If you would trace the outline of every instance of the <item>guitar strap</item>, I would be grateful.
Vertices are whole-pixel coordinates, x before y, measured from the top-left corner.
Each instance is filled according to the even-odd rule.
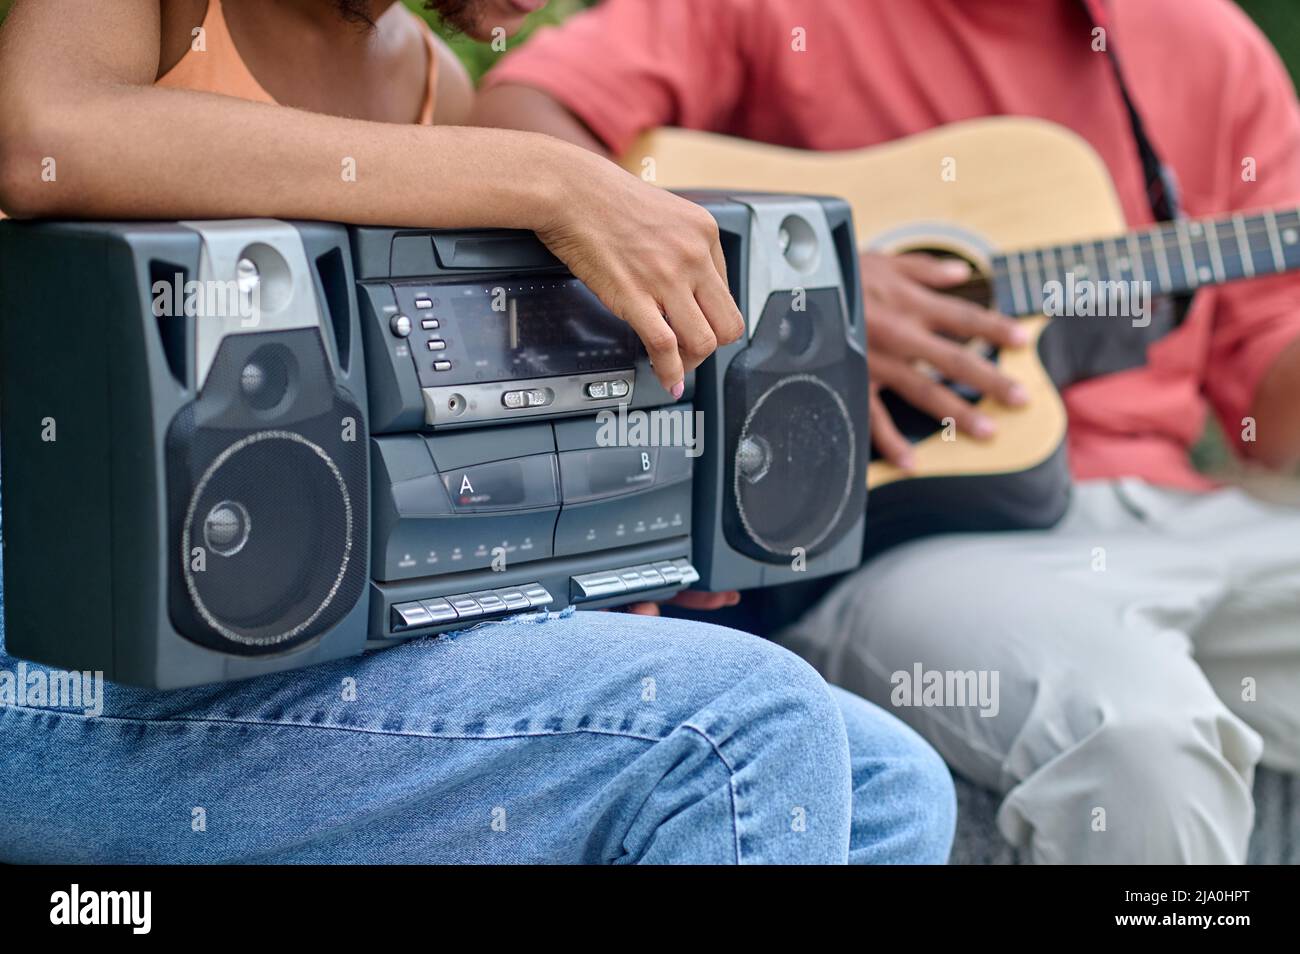
[[[1111,18],[1108,0],[1081,0],[1095,26],[1104,30],[1104,49],[1112,66],[1140,156],[1149,206],[1156,222],[1171,222],[1181,216],[1176,176],[1172,168],[1161,159],[1146,131],[1145,125],[1125,81],[1120,59],[1114,45],[1110,27]],[[1186,315],[1192,295],[1175,296],[1175,324],[1181,324]]]

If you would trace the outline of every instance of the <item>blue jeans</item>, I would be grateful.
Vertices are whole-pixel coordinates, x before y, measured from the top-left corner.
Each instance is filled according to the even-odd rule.
[[[608,613],[519,617],[316,667],[237,683],[160,693],[105,684],[102,715],[20,705],[0,706],[0,860],[8,862],[458,862],[731,863],[944,862],[950,846],[956,809],[950,777],[941,760],[910,728],[863,700],[829,686],[797,656],[763,639],[708,624]],[[17,671],[0,640],[0,668]]]

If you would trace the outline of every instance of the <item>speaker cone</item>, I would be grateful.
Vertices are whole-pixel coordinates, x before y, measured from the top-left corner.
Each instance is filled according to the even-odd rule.
[[[856,453],[854,426],[844,401],[822,380],[806,373],[784,377],[761,394],[749,411],[740,430],[734,462],[734,495],[741,523],[750,539],[771,554],[788,558],[796,546],[811,554],[837,529],[854,488]]]
[[[214,459],[196,485],[187,508],[181,542],[185,584],[198,615],[222,637],[248,646],[271,646],[295,639],[331,608],[354,556],[355,521],[348,489],[337,463],[318,445],[291,430],[265,430],[242,437]]]

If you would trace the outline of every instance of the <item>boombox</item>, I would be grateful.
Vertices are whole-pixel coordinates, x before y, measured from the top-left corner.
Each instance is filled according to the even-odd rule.
[[[5,635],[9,652],[48,665],[102,672],[115,681],[162,688],[252,677],[521,613],[609,607],[670,597],[684,587],[731,589],[772,585],[847,570],[860,561],[865,508],[867,378],[852,224],[844,202],[818,198],[696,194],[719,223],[731,286],[749,328],[743,340],[721,348],[689,378],[680,401],[659,386],[637,337],[558,262],[531,232],[395,229],[263,220],[154,224],[6,223],[0,227],[0,294]]]

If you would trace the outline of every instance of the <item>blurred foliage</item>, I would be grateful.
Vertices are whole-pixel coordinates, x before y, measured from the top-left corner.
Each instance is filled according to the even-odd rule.
[[[402,0],[409,8],[426,19],[443,36],[465,65],[475,80],[482,76],[504,52],[493,50],[491,44],[477,42],[461,34],[454,33],[442,28],[437,16],[424,9],[423,0]],[[528,17],[520,33],[506,41],[507,51],[525,42],[536,29],[548,25],[558,24],[576,12],[593,4],[593,0],[550,0],[546,7]]]
[[[1290,71],[1293,80],[1300,88],[1300,2],[1296,0],[1238,0],[1240,6],[1248,12],[1277,48]]]

